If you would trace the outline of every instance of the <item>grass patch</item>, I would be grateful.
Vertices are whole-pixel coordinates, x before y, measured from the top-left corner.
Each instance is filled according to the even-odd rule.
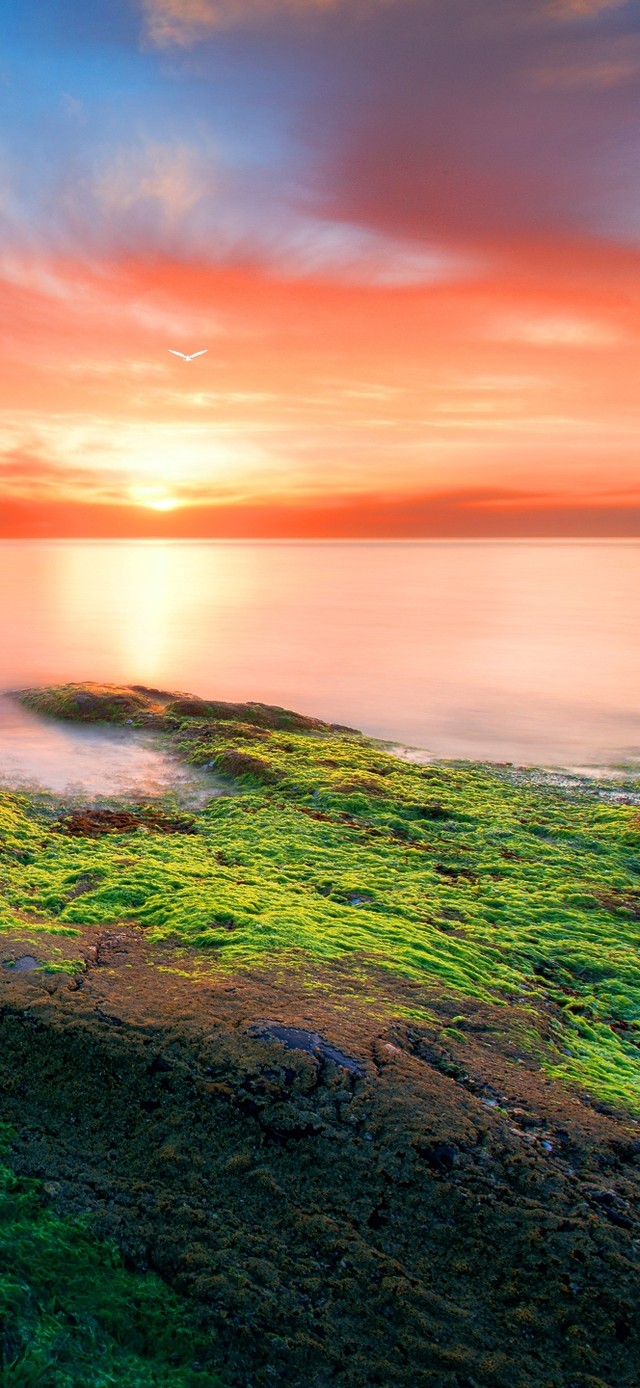
[[[130,1388],[223,1388],[219,1376],[192,1366],[206,1354],[206,1344],[189,1321],[181,1303],[155,1275],[128,1272],[114,1246],[98,1242],[82,1219],[61,1218],[43,1203],[46,1194],[40,1182],[17,1177],[5,1162],[10,1132],[3,1126],[0,1136],[0,1373],[5,1388],[113,1388],[125,1384]]]

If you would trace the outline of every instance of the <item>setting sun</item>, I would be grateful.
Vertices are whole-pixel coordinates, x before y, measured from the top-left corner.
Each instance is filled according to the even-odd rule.
[[[130,494],[132,499],[137,505],[160,512],[167,512],[175,509],[181,505],[179,499],[158,489],[150,487],[132,487]]]

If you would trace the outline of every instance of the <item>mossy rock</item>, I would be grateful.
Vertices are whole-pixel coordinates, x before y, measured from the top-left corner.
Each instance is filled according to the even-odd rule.
[[[191,697],[178,699],[168,704],[165,711],[167,718],[191,718],[209,722],[235,722],[247,724],[260,728],[276,730],[296,730],[330,732],[331,726],[321,720],[294,712],[290,710],[257,702],[238,703],[206,700]]]
[[[275,785],[281,778],[274,767],[261,757],[230,748],[219,752],[215,759],[215,767],[218,772],[233,779],[247,778],[252,781],[264,785]]]
[[[23,704],[34,712],[67,721],[94,723],[98,722],[123,723],[149,711],[150,703],[148,696],[131,688],[97,684],[84,683],[59,686],[49,689],[20,691],[18,697]]]

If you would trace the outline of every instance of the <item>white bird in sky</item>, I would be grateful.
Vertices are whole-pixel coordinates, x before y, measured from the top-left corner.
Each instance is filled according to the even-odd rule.
[[[168,351],[186,361],[190,361],[197,357],[206,353],[209,349],[203,349],[189,355],[173,349],[168,349]]]

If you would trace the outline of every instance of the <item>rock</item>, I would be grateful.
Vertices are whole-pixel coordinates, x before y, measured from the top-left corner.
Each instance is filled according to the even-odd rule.
[[[458,1149],[451,1144],[445,1143],[437,1143],[418,1147],[418,1154],[433,1170],[443,1173],[448,1173],[452,1171],[458,1160]]]
[[[301,1050],[320,1060],[330,1061],[351,1073],[362,1076],[365,1074],[365,1067],[362,1063],[348,1056],[323,1038],[320,1034],[296,1027],[275,1023],[265,1023],[252,1028],[252,1034],[260,1038],[278,1041],[288,1049]]]

